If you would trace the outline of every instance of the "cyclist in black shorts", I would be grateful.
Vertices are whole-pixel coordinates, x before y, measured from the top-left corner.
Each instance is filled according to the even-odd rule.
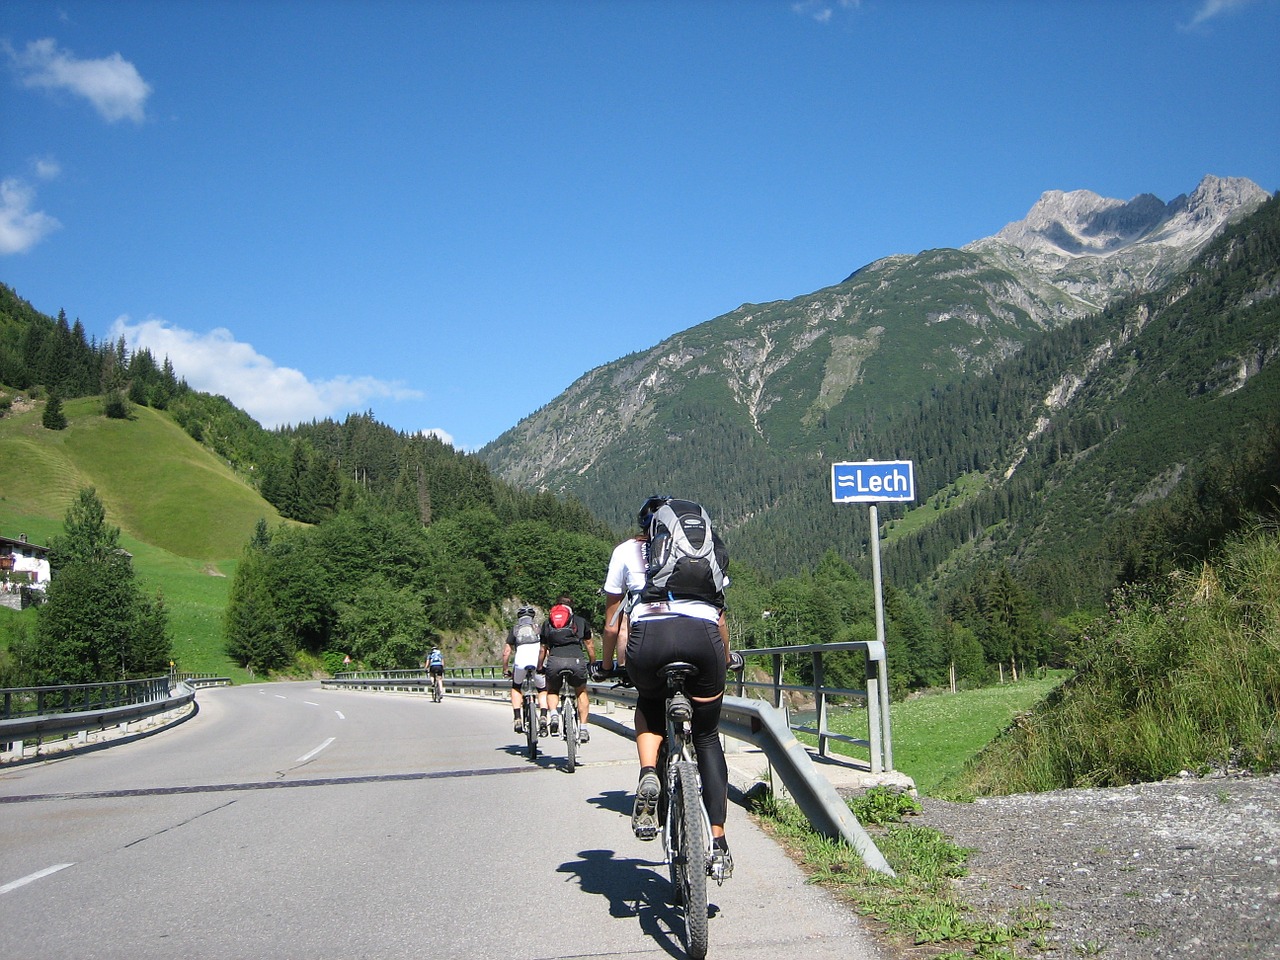
[[[569,596],[561,595],[549,609],[540,631],[541,652],[540,667],[547,679],[546,692],[551,736],[557,736],[559,732],[559,674],[564,669],[569,667],[572,671],[571,682],[574,688],[579,721],[579,742],[588,743],[589,697],[587,693],[588,663],[595,659],[594,641],[590,626],[585,618],[573,612]]]
[[[695,665],[699,673],[684,685],[693,705],[692,733],[713,840],[722,877],[733,872],[725,832],[728,801],[728,768],[718,731],[730,647],[722,593],[714,603],[697,600],[671,600],[653,603],[633,602],[627,614],[624,600],[638,595],[645,585],[647,566],[647,532],[651,515],[671,497],[649,497],[638,514],[640,534],[621,543],[613,550],[604,586],[606,607],[602,657],[605,668],[611,665],[616,651],[638,693],[635,714],[636,745],[641,768],[632,820],[633,830],[645,840],[656,836],[658,802],[662,789],[656,769],[665,729],[664,711],[666,688],[658,672],[665,664],[681,660]]]

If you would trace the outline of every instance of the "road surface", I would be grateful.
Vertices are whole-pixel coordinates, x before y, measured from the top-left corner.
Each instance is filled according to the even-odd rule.
[[[439,705],[422,696],[324,690],[316,682],[201,689],[195,718],[143,740],[0,769],[0,957],[152,958],[529,958],[682,957],[678,922],[658,844],[638,842],[629,832],[635,749],[616,724],[594,725],[577,773],[563,772],[563,741],[549,738],[539,762],[528,761],[504,704],[449,696]],[[729,831],[737,872],[722,888],[711,885],[711,958],[804,957],[808,960],[869,960],[880,955],[854,914],[814,887],[739,807],[730,807]]]

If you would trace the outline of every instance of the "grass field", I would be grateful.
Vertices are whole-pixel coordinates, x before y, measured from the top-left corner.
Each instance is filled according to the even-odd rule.
[[[1020,714],[1030,709],[1070,675],[1070,671],[1050,671],[1044,676],[969,691],[920,693],[890,706],[890,717],[894,767],[914,780],[919,792],[924,795],[945,794],[948,781],[959,773],[966,763],[1007,727]],[[832,714],[828,721],[835,731],[856,736],[866,736],[866,711],[856,710]],[[833,741],[832,750],[854,756],[866,757],[866,751]]]
[[[42,428],[39,407],[0,418],[0,535],[16,538],[24,533],[32,543],[43,545],[62,532],[64,516],[82,488],[93,487],[106,510],[108,523],[121,529],[120,545],[133,555],[133,567],[145,592],[162,594],[170,619],[174,658],[180,671],[247,677],[223,654],[222,618],[238,558],[260,518],[273,527],[281,522],[278,512],[228,466],[182,431],[166,414],[138,406],[129,420],[110,420],[101,415],[101,398],[82,398],[64,404],[69,426],[62,432]]]

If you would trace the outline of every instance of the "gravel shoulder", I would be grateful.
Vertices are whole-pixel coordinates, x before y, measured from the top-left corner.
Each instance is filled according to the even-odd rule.
[[[1102,956],[1106,960],[1152,960],[1171,957],[1224,958],[1280,957],[1280,777],[1223,776],[1201,779],[1189,778],[1110,789],[1078,789],[980,799],[970,804],[923,798],[923,812],[910,823],[937,829],[971,851],[967,876],[956,881],[958,897],[988,918],[1005,919],[1030,905],[1047,914],[1052,927],[1038,934],[1042,941],[1019,944],[1019,956],[1065,958]]]

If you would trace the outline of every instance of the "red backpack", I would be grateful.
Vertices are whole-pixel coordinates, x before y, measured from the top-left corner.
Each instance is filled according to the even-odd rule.
[[[548,610],[547,619],[548,631],[543,635],[547,638],[544,640],[550,651],[572,646],[580,650],[582,646],[582,639],[578,634],[578,624],[574,618],[572,610],[567,604],[555,604]]]

